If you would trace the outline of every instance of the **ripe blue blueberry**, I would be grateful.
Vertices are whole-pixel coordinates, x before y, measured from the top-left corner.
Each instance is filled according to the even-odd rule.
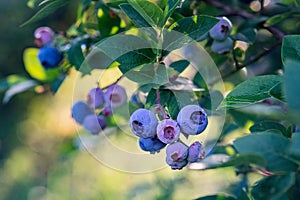
[[[166,153],[166,161],[169,166],[171,166],[172,169],[181,169],[185,166],[187,165],[188,147],[182,143],[180,142],[177,142],[170,144],[167,146]]]
[[[106,127],[106,122],[104,117],[98,115],[93,114],[86,116],[84,119],[83,124],[82,124],[85,129],[89,131],[93,134],[95,135],[99,133],[101,131]]]
[[[62,60],[63,59],[63,55],[55,48],[46,46],[39,49],[38,56],[38,58],[40,62],[45,69],[53,68],[57,67]]]
[[[139,138],[139,145],[141,149],[145,151],[149,151],[152,155],[153,154],[160,151],[160,150],[166,146],[166,144],[162,142],[158,139],[155,137],[151,138]]]
[[[220,21],[209,31],[210,36],[215,40],[219,40],[220,41],[224,40],[230,35],[232,28],[232,24],[230,20],[228,18],[224,17],[219,17]]]
[[[123,105],[127,100],[127,96],[125,88],[119,85],[114,84],[107,88],[107,90],[104,95],[105,101],[113,108],[119,107]]]
[[[205,153],[200,142],[197,141],[190,145],[190,147],[188,149],[188,156],[187,158],[188,162],[192,163],[195,162],[200,161],[205,155]]]
[[[229,37],[224,40],[225,41],[220,41],[214,40],[212,44],[211,49],[212,51],[218,54],[223,54],[228,52],[232,50],[233,48],[233,44],[234,44],[233,40]]]
[[[54,37],[54,33],[51,28],[47,27],[39,27],[41,28],[37,28],[34,33],[35,43],[38,47],[47,46],[45,45],[50,45],[52,42]]]
[[[88,105],[92,108],[97,108],[101,107],[104,103],[104,94],[101,88],[97,87],[98,88],[93,88],[89,91],[88,95],[88,99],[87,101]]]
[[[158,123],[157,130],[157,135],[158,139],[167,144],[174,142],[177,140],[178,140],[180,133],[180,129],[176,121],[171,119],[164,119]]]
[[[156,129],[158,122],[158,121],[154,113],[146,109],[142,109],[142,108],[137,110],[131,115],[130,120],[130,126],[134,134],[138,136],[143,138],[147,138],[154,137],[156,134]]]
[[[73,105],[71,109],[72,117],[77,123],[82,124],[84,120],[84,118],[88,115],[93,114],[93,112],[90,108],[86,103],[82,101],[79,101],[77,102]]]
[[[182,132],[183,133],[189,135],[196,135],[201,133],[206,129],[208,122],[208,118],[206,113],[204,109],[197,105],[187,105],[181,109],[177,117],[177,121],[179,125]]]

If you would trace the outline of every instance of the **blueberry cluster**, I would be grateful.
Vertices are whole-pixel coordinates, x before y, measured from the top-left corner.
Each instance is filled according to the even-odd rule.
[[[181,169],[189,163],[197,162],[203,158],[205,154],[200,142],[196,142],[188,146],[179,140],[180,132],[186,136],[193,135],[197,135],[201,133],[206,129],[208,122],[208,118],[204,109],[197,105],[187,105],[180,110],[176,120],[168,118],[159,121],[154,113],[149,110],[142,108],[136,110],[130,117],[130,128],[135,135],[139,137],[139,145],[142,150],[147,151],[153,154],[159,151],[166,146],[166,162],[173,169]]]
[[[40,27],[35,30],[34,34],[35,40],[35,44],[40,48],[38,54],[38,58],[41,64],[45,69],[49,69],[57,67],[63,59],[63,56],[61,52],[55,47],[54,46],[54,33],[51,28],[47,27]]]
[[[210,37],[213,39],[213,44],[212,42],[211,50],[216,53],[221,54],[229,52],[233,47],[233,41],[229,36],[232,30],[232,24],[230,20],[228,18],[224,17],[219,17],[219,21],[220,20],[209,32]]]
[[[107,125],[106,118],[112,116],[112,109],[122,106],[127,100],[126,90],[121,86],[116,84],[110,85],[104,92],[100,87],[92,88],[88,93],[86,101],[79,101],[74,104],[71,109],[72,117],[77,123],[81,125],[92,134],[95,135],[104,129]]]

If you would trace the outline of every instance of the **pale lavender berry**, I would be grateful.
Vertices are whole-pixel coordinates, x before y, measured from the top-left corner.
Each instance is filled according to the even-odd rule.
[[[101,88],[97,87],[98,88],[93,88],[89,91],[88,95],[88,99],[87,101],[88,105],[92,108],[97,108],[101,107],[104,103],[104,94]]]
[[[86,116],[84,119],[83,124],[82,124],[85,129],[89,131],[93,134],[95,135],[99,133],[101,131],[106,127],[106,122],[104,117],[98,115],[93,114]]]
[[[183,133],[187,135],[196,135],[201,133],[206,129],[208,122],[208,118],[206,113],[204,109],[203,109],[198,105],[187,105],[181,109],[177,117],[177,121],[179,125],[182,132]]]
[[[131,129],[135,135],[136,135],[143,138],[147,138],[154,137],[156,134],[156,129],[158,122],[158,121],[154,113],[146,109],[145,109],[142,108],[137,110],[131,115],[130,120],[130,125]]]
[[[214,40],[212,44],[211,49],[212,51],[218,54],[222,54],[230,52],[233,48],[234,43],[232,39],[229,37],[224,40],[225,41],[220,41]]]
[[[174,142],[177,140],[178,140],[180,133],[180,129],[176,121],[171,119],[164,119],[158,123],[157,130],[157,135],[158,139],[167,144]]]
[[[72,106],[71,111],[72,117],[77,123],[82,124],[86,116],[91,115],[89,114],[93,114],[93,112],[90,108],[86,103],[82,101],[79,101],[77,102]]]
[[[181,142],[177,142],[168,145],[166,151],[166,161],[169,166],[171,166],[172,169],[181,169],[185,166],[187,165],[188,147],[182,143]]]
[[[113,108],[119,107],[123,105],[127,100],[127,97],[125,88],[119,85],[114,84],[107,88],[107,90],[104,95],[105,101]]]
[[[190,147],[188,149],[188,156],[187,158],[188,162],[192,163],[195,162],[200,161],[205,155],[205,153],[200,142],[197,141],[190,145]]]
[[[51,41],[52,43],[54,37],[54,33],[51,28],[47,27],[39,27],[41,28],[37,28],[34,33],[35,40],[35,44],[39,47],[45,46],[51,44]]]
[[[139,138],[139,145],[141,149],[145,151],[149,151],[152,155],[153,154],[160,151],[160,150],[166,146],[166,144],[162,142],[158,139],[155,137],[151,138]]]
[[[224,40],[230,35],[232,28],[232,24],[230,20],[228,18],[224,17],[218,17],[219,21],[220,20],[209,32],[210,36],[215,40],[219,40],[220,41]]]

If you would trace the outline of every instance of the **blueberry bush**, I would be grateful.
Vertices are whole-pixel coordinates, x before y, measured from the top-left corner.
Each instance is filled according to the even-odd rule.
[[[112,128],[116,128],[119,134],[125,132],[135,139],[137,152],[150,154],[154,157],[162,153],[169,170],[185,170],[189,173],[233,167],[238,181],[228,189],[228,193],[218,193],[200,197],[197,199],[298,199],[300,195],[300,89],[298,81],[300,74],[300,2],[296,0],[228,0],[222,1],[212,0],[83,0],[78,5],[76,22],[66,30],[54,30],[45,26],[33,30],[33,39],[35,46],[24,49],[23,60],[28,77],[17,76],[13,81],[8,77],[0,82],[4,92],[3,104],[8,103],[13,96],[24,91],[42,88],[44,92],[51,92],[55,95],[69,75],[76,72],[80,75],[78,79],[91,77],[96,74],[97,79],[84,94],[80,91],[78,100],[74,97],[73,106],[69,109],[74,122],[93,136],[108,135]],[[53,15],[61,7],[75,2],[67,0],[30,0],[30,4],[40,6],[39,11],[21,26],[33,24],[49,15]],[[179,178],[170,182],[159,183],[160,187],[173,188],[186,180]],[[172,199],[172,192],[167,191],[159,199]],[[79,81],[74,89],[75,94],[84,83]]]

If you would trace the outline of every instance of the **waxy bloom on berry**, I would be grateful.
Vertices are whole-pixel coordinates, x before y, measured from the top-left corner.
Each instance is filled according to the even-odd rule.
[[[138,109],[131,115],[130,120],[130,126],[134,134],[140,137],[145,138],[154,137],[156,134],[156,129],[158,122],[158,121],[154,113],[146,109]]]
[[[181,169],[185,166],[187,165],[188,147],[182,143],[181,142],[177,142],[168,145],[166,151],[166,161],[169,166],[171,166],[172,169]]]
[[[158,123],[157,129],[157,133],[158,139],[167,144],[174,142],[177,140],[178,140],[180,133],[180,129],[176,121],[171,119],[164,119]]]

